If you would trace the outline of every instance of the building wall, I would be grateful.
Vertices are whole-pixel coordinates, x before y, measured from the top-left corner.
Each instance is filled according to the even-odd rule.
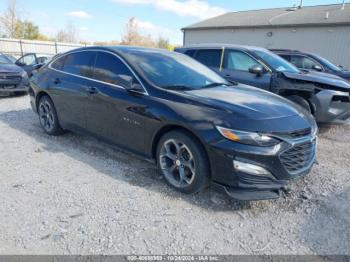
[[[294,49],[302,51],[313,52],[321,55],[327,58],[336,64],[342,65],[350,69],[350,26],[339,26],[335,27],[312,27],[284,28],[230,29],[190,30],[186,30],[184,34],[184,44],[187,45],[205,43],[217,43],[238,44],[259,46],[267,48],[275,48]]]

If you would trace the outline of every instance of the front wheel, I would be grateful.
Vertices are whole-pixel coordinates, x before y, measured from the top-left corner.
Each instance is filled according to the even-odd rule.
[[[41,127],[42,127],[47,134],[55,136],[61,135],[63,132],[63,130],[60,125],[58,119],[57,113],[54,105],[51,99],[47,96],[42,96],[38,104],[38,113]]]
[[[195,193],[201,191],[209,185],[210,177],[209,164],[203,147],[191,136],[185,132],[177,131],[173,131],[164,135],[159,142],[157,150],[157,163],[160,171],[169,185],[181,192],[189,194]]]

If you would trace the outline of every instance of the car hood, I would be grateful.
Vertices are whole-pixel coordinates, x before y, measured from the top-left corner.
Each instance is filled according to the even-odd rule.
[[[346,70],[342,71],[341,71],[337,73],[338,76],[343,78],[349,81],[350,81],[350,71],[344,71]]]
[[[297,80],[305,81],[314,83],[323,84],[328,86],[335,90],[344,91],[349,91],[350,89],[350,83],[341,78],[337,76],[325,73],[317,72],[313,72],[309,71],[311,72],[292,73],[288,72],[282,72],[282,73],[285,77],[290,79]]]
[[[236,118],[260,120],[266,120],[297,115],[300,113],[296,107],[292,103],[285,99],[269,92],[264,91],[260,89],[243,85],[229,87],[223,86],[197,90],[186,91],[186,93],[194,97],[195,100],[204,103],[209,106],[224,110],[231,113]]]
[[[22,73],[23,71],[24,70],[20,67],[14,64],[0,64],[0,73]]]

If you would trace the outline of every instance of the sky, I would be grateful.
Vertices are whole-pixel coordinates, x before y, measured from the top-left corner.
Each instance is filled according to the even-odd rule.
[[[295,5],[299,5],[300,0],[190,0],[57,0],[53,1],[43,0],[17,0],[21,18],[30,20],[40,27],[41,32],[51,37],[55,36],[59,29],[63,29],[69,25],[73,25],[77,28],[80,39],[87,41],[104,41],[119,40],[124,31],[125,25],[130,17],[135,17],[141,31],[145,34],[149,34],[156,38],[160,36],[167,38],[174,44],[182,44],[182,35],[181,28],[211,17],[219,15],[226,12],[281,7],[289,7]],[[342,3],[342,0],[304,0],[304,5],[320,5],[338,3]],[[7,0],[0,0],[0,14],[4,11],[7,5]]]

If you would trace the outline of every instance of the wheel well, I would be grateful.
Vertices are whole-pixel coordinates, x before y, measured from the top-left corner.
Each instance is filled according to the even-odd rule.
[[[310,100],[310,99],[312,95],[310,92],[296,91],[290,91],[292,92],[287,92],[282,95],[287,98],[290,96],[298,96],[306,100],[310,106],[311,112],[314,116],[316,110],[315,106]]]
[[[46,95],[46,96],[50,97],[46,92],[42,91],[41,91],[37,94],[36,99],[35,101],[37,110],[38,110],[38,105],[41,98]]]
[[[194,139],[204,150],[206,156],[208,160],[209,166],[210,168],[210,163],[207,151],[205,147],[201,141],[194,133],[187,129],[183,127],[175,125],[168,125],[170,126],[166,126],[160,129],[156,135],[153,140],[152,147],[152,156],[157,162],[156,156],[158,144],[163,135],[164,135],[169,132],[174,131],[181,131],[185,133]]]

